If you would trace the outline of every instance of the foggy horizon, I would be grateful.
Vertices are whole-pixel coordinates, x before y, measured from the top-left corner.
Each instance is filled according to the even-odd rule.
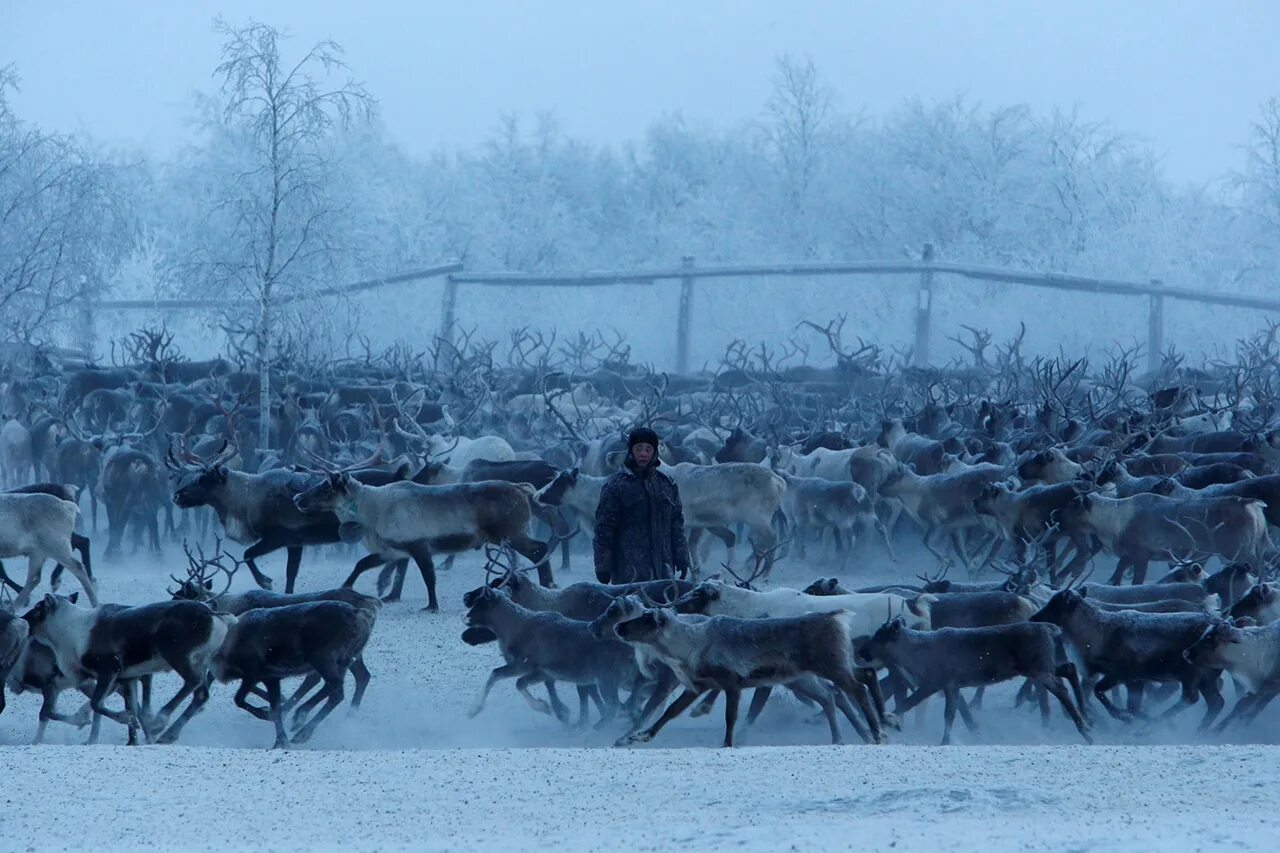
[[[140,148],[163,158],[195,138],[188,126],[197,92],[213,93],[220,40],[212,26],[217,15],[235,27],[254,19],[290,32],[285,51],[300,52],[322,37],[344,46],[351,74],[375,96],[390,139],[414,157],[476,147],[490,137],[504,114],[518,115],[527,126],[543,111],[554,116],[566,137],[614,147],[642,140],[651,123],[677,112],[693,125],[727,130],[760,117],[778,55],[811,56],[841,113],[879,119],[917,98],[929,103],[956,97],[990,108],[1026,104],[1038,113],[1059,107],[1151,146],[1169,181],[1207,183],[1240,169],[1250,126],[1280,67],[1269,46],[1280,40],[1280,6],[1259,2],[1184,5],[1088,2],[1061,6],[997,2],[978,7],[912,2],[893,6],[811,3],[783,8],[767,3],[656,4],[637,13],[579,3],[486,3],[463,7],[362,4],[357,12],[336,3],[307,4],[286,0],[263,14],[250,2],[218,2],[178,10],[139,4],[89,9],[61,2],[10,9],[0,33],[0,64],[14,64],[22,84],[11,100],[22,118],[53,131],[81,131],[101,142]]]

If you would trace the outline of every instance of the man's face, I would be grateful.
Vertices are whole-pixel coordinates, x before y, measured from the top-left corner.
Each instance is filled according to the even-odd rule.
[[[633,458],[638,466],[642,468],[648,467],[655,456],[656,450],[653,445],[644,442],[640,442],[632,446],[631,452]]]

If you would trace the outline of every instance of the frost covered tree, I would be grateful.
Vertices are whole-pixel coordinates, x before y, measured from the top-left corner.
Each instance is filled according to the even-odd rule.
[[[222,179],[212,190],[206,217],[216,221],[219,242],[204,247],[200,257],[207,279],[224,290],[246,294],[257,306],[253,335],[260,380],[259,449],[267,449],[269,438],[269,370],[272,359],[275,303],[283,296],[300,294],[332,272],[336,260],[348,249],[338,224],[347,201],[335,195],[331,146],[338,131],[372,115],[375,102],[362,86],[349,79],[334,81],[346,72],[341,45],[325,39],[294,60],[285,60],[280,51],[287,34],[260,22],[236,28],[219,19],[215,28],[223,37],[222,60],[214,72],[222,85],[208,115],[208,134],[222,154]]]
[[[1247,226],[1247,267],[1250,273],[1258,272],[1269,285],[1274,286],[1274,271],[1280,260],[1280,98],[1271,98],[1261,106],[1259,117],[1250,125],[1248,141],[1244,148],[1245,168],[1231,177],[1230,185],[1236,190],[1238,214]]]
[[[13,112],[7,96],[19,83],[13,68],[0,68],[0,340],[33,343],[48,338],[57,322],[66,321],[72,305],[95,294],[123,255],[129,237],[124,217],[113,193],[114,167],[94,157],[79,141],[64,135],[45,132],[20,120]]]
[[[797,58],[785,53],[776,60],[771,82],[772,90],[764,108],[765,120],[764,126],[771,152],[781,167],[786,202],[785,211],[793,245],[798,243],[806,257],[815,253],[809,229],[814,186],[830,146],[830,128],[833,116],[832,94],[810,57]]]

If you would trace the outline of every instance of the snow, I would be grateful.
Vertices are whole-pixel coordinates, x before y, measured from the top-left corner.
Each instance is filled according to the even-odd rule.
[[[798,747],[619,750],[547,749],[437,749],[269,752],[221,748],[21,747],[0,752],[8,790],[3,834],[10,849],[63,849],[81,844],[89,831],[100,849],[138,849],[158,841],[177,849],[363,850],[408,848],[482,850],[546,847],[584,851],[612,844],[629,849],[819,849],[909,850],[1262,849],[1280,836],[1275,748],[1205,747]]]
[[[1058,713],[1046,731],[1033,711],[1011,710],[1013,689],[989,691],[977,734],[956,728],[957,747],[940,748],[940,707],[908,722],[889,747],[827,746],[826,727],[786,696],[775,697],[754,730],[740,730],[741,748],[721,750],[722,716],[676,720],[649,747],[611,749],[618,731],[570,730],[528,709],[508,681],[497,685],[483,714],[470,720],[465,713],[496,659],[495,649],[462,644],[461,595],[482,577],[475,556],[440,574],[441,614],[423,613],[424,592],[415,572],[406,584],[406,601],[384,607],[365,657],[375,677],[359,713],[334,712],[306,747],[271,752],[272,729],[232,705],[230,687],[220,685],[177,747],[124,747],[121,727],[104,722],[102,746],[81,746],[85,733],[51,723],[48,745],[27,746],[35,731],[38,697],[13,696],[0,720],[0,778],[7,780],[1,830],[8,849],[65,849],[91,839],[101,849],[135,849],[155,842],[177,849],[507,849],[554,845],[569,851],[613,844],[638,849],[696,848],[1027,849],[1260,849],[1280,836],[1280,774],[1273,716],[1232,742],[1202,741],[1193,732],[1201,710],[1185,712],[1172,727],[1151,731],[1100,727],[1097,746],[1086,748]],[[140,602],[161,597],[170,571],[182,575],[180,548],[162,562],[135,558],[98,565],[104,601]],[[333,550],[305,556],[299,584],[306,590],[339,583],[357,554]],[[799,582],[822,572],[788,566],[782,580]],[[173,694],[177,679],[157,679],[157,702]],[[282,584],[283,559],[272,556],[263,567]],[[575,554],[576,568],[562,583],[584,578],[585,554]],[[72,711],[77,700],[67,694],[61,707]]]

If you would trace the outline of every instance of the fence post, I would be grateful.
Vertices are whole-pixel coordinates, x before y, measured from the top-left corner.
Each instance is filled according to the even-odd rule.
[[[1147,347],[1148,357],[1148,370],[1153,373],[1161,368],[1164,343],[1164,295],[1160,293],[1152,293],[1149,298],[1148,335]],[[1162,288],[1162,281],[1158,279],[1152,279],[1150,282],[1153,288]]]
[[[677,347],[676,370],[679,374],[686,374],[689,366],[690,348],[692,300],[695,279],[690,275],[686,275],[681,278],[681,288],[678,315],[677,332]],[[681,269],[686,271],[693,270],[696,261],[693,256],[686,255],[681,258]]]
[[[916,309],[915,340],[913,359],[915,365],[922,367],[929,365],[929,356],[932,298],[933,270],[928,268],[921,272]],[[927,242],[922,249],[922,263],[931,264],[934,259],[934,246]]]
[[[452,345],[454,338],[453,334],[455,325],[458,284],[453,274],[448,274],[445,278],[445,286],[443,295],[442,314],[439,336],[442,342]],[[443,347],[437,347],[437,359],[443,352]],[[435,368],[439,369],[441,365],[437,364]]]

